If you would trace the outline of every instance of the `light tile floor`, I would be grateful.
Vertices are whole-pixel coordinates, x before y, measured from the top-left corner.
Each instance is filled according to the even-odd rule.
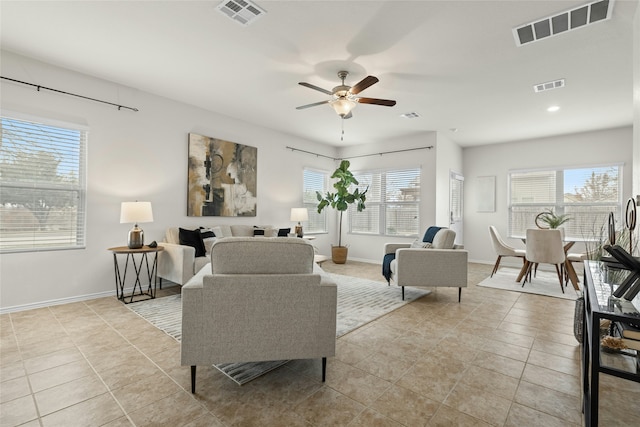
[[[179,366],[179,344],[111,297],[8,314],[0,316],[0,426],[302,426],[581,426],[580,347],[573,336],[573,301],[478,287],[474,286],[490,274],[491,266],[470,263],[469,288],[463,290],[461,303],[457,303],[457,289],[440,289],[337,340],[337,357],[329,359],[326,384],[320,382],[320,361],[295,361],[240,388],[213,368],[199,367],[197,395],[191,395],[189,367]],[[640,385],[602,375],[600,423],[605,426],[640,426]],[[380,266],[351,261],[341,266],[328,261],[322,266],[328,271],[381,281]],[[161,295],[179,292],[178,286],[162,290]]]

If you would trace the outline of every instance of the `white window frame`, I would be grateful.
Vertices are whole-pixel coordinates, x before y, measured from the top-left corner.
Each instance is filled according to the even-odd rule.
[[[317,212],[318,201],[316,191],[320,191],[324,195],[328,190],[329,171],[306,167],[303,170],[303,206],[308,209],[309,220],[304,227],[305,234],[328,234],[327,215],[327,208],[320,213]],[[313,185],[309,188],[312,183],[307,180],[307,173],[321,176],[321,189],[318,185]]]
[[[370,186],[365,203],[365,210],[358,213],[356,205],[349,205],[349,234],[403,237],[416,237],[420,235],[421,179],[421,167],[409,167],[405,168],[384,169],[354,172],[354,176],[359,182],[358,188],[363,191]],[[415,200],[388,200],[388,197],[395,188],[389,181],[389,177],[395,174],[405,174],[415,174],[419,184],[416,188]],[[410,221],[415,223],[413,228],[404,228],[405,232],[389,232],[393,229],[398,230],[400,224],[391,224],[389,212],[401,206],[414,208]],[[369,231],[357,230],[354,224],[359,218],[358,217],[374,215],[372,227]],[[370,185],[375,179],[379,179],[380,185],[380,197],[377,201],[373,189]],[[368,179],[370,175],[374,179]]]
[[[561,226],[565,232],[565,239],[573,241],[590,241],[597,239],[606,224],[609,212],[613,212],[617,222],[621,218],[623,191],[623,181],[624,173],[622,163],[602,164],[582,166],[569,166],[550,168],[512,170],[508,171],[508,236],[512,238],[525,238],[526,228],[536,228],[535,217],[539,212],[551,209],[557,214],[568,214],[571,219]],[[566,171],[577,170],[596,170],[606,168],[617,168],[618,175],[617,190],[617,201],[591,202],[565,202],[564,175]],[[554,193],[554,200],[549,202],[514,202],[512,196],[514,176],[528,174],[543,174],[545,173],[555,173],[555,186],[547,190]],[[592,218],[586,218],[583,222],[576,213],[583,207],[591,214]]]
[[[86,188],[87,166],[86,155],[89,130],[86,126],[17,113],[2,111],[2,145],[0,149],[0,168],[18,153],[35,149],[49,153],[53,153],[61,159],[55,178],[50,180],[21,179],[0,173],[0,207],[3,211],[3,215],[13,215],[11,224],[6,223],[0,227],[0,253],[30,252],[60,250],[81,249],[86,248]],[[39,223],[33,209],[27,213],[23,208],[21,214],[15,214],[18,203],[11,203],[10,194],[11,189],[18,190],[33,191],[33,197],[42,194],[65,193],[75,198],[73,203],[67,206],[59,206],[54,217],[50,217],[50,206],[46,206],[47,223]],[[69,176],[75,174],[77,178],[71,182],[60,173],[60,168],[64,168]],[[13,144],[19,144],[20,148],[12,149]],[[77,133],[77,145],[75,138]]]

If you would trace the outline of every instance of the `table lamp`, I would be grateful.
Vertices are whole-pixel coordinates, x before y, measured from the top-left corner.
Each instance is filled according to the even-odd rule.
[[[291,211],[290,221],[296,221],[299,223],[295,227],[295,232],[298,237],[303,237],[303,228],[300,221],[308,221],[308,213],[307,208],[292,208]]]
[[[138,223],[153,222],[152,206],[150,202],[121,202],[121,210],[120,223],[135,223],[134,227],[128,232],[128,247],[131,249],[138,249],[144,246],[144,231],[138,227]]]

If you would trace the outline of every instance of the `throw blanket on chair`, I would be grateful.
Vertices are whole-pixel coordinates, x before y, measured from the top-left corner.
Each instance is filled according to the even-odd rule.
[[[395,253],[390,253],[384,255],[382,266],[382,275],[384,276],[388,283],[390,283],[391,271],[390,266],[391,262],[395,259]],[[430,226],[425,233],[423,238],[423,242],[433,243],[433,239],[437,233],[442,227]]]
[[[388,253],[390,254],[385,254],[384,257],[382,267],[382,275],[384,276],[388,283],[390,283],[391,271],[390,267],[391,261],[395,259],[395,253]]]

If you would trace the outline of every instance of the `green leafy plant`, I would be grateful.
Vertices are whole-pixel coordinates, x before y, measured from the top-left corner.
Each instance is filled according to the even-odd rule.
[[[535,220],[536,225],[540,228],[544,228],[557,229],[561,225],[572,219],[568,214],[563,214],[557,215],[553,210],[549,209],[538,214]],[[540,226],[539,222],[547,225],[547,227]]]
[[[360,184],[349,169],[351,163],[347,160],[342,160],[339,166],[330,177],[337,180],[333,185],[335,192],[327,192],[323,195],[320,191],[316,192],[319,203],[317,207],[317,212],[320,213],[328,206],[335,209],[340,212],[339,221],[339,234],[338,247],[342,246],[341,236],[342,234],[342,220],[343,212],[347,210],[349,205],[356,203],[358,213],[365,209],[366,194],[368,190],[368,186],[362,193],[357,187],[353,192],[348,191],[352,185],[356,186]]]

